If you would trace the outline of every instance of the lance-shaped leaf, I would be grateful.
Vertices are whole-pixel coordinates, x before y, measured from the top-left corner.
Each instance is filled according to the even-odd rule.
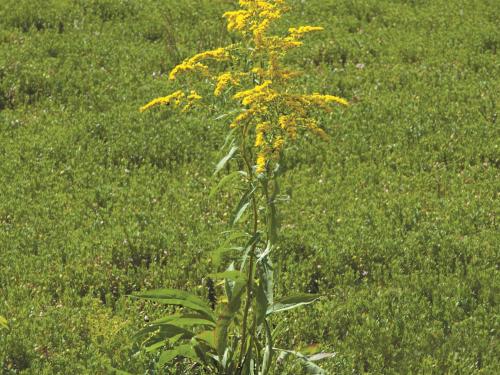
[[[234,282],[246,282],[247,278],[244,272],[243,272],[236,270],[226,270],[226,271],[218,273],[209,274],[209,277],[211,277],[215,279],[228,279]]]
[[[196,362],[201,362],[199,357],[194,349],[192,344],[182,344],[170,350],[163,351],[160,356],[158,364],[158,367],[162,368],[165,365],[177,357],[182,357],[191,359]]]
[[[175,314],[160,318],[150,323],[152,325],[161,325],[165,324],[172,325],[183,328],[191,327],[199,325],[208,326],[215,326],[215,322],[211,320],[206,319],[204,315],[200,314],[185,314],[181,313],[179,314]]]
[[[215,322],[215,317],[210,307],[199,297],[185,291],[173,289],[159,289],[143,292],[134,293],[133,297],[150,300],[160,303],[170,305],[178,305],[193,310],[202,314],[211,321]]]
[[[215,340],[215,331],[213,330],[208,330],[206,331],[202,331],[194,337],[198,340],[205,342],[210,348],[215,349],[216,349]]]
[[[269,258],[265,258],[261,263],[257,263],[258,283],[256,289],[256,316],[258,327],[262,324],[267,314],[268,308],[274,304],[274,299],[273,295],[274,287],[273,273]]]
[[[327,374],[324,370],[313,362],[317,360],[328,358],[335,356],[335,353],[319,353],[315,355],[310,357],[306,356],[299,352],[287,350],[277,348],[273,348],[276,350],[281,352],[280,357],[283,360],[286,356],[290,354],[294,356],[299,359],[304,369],[307,374],[322,375]]]
[[[146,346],[144,348],[146,352],[154,352],[167,345],[173,345],[183,338],[184,334],[180,333],[180,334],[174,336],[170,338],[158,341]]]
[[[8,329],[8,323],[6,319],[2,316],[0,316],[0,328]]]
[[[264,323],[265,332],[266,340],[266,345],[264,349],[262,361],[262,365],[260,374],[262,375],[266,375],[268,372],[271,366],[273,354],[274,351],[272,346],[273,344],[271,329],[270,328],[269,323],[265,318]]]
[[[108,365],[106,367],[109,372],[109,374],[114,375],[132,375],[134,374],[121,370],[120,370]]]
[[[280,298],[271,306],[267,309],[267,315],[296,308],[302,306],[310,304],[316,301],[320,296],[313,294],[298,294],[292,296]]]
[[[241,263],[240,270],[243,270],[245,267],[246,261],[252,248],[253,248],[258,245],[259,241],[260,243],[261,234],[262,233],[258,232],[251,237],[245,246],[245,250],[242,255],[241,258]]]
[[[240,246],[236,246],[231,243],[236,240],[245,237],[250,237],[250,234],[240,231],[236,231],[229,236],[220,247],[215,250],[211,252],[211,257],[213,262],[217,265],[219,265],[221,261],[223,256],[228,253],[235,251],[242,251],[245,249]]]
[[[224,281],[224,288],[228,301],[232,299],[232,294],[235,284],[235,282],[231,280],[226,278]],[[226,271],[233,271],[235,270],[234,266],[234,262],[232,262],[228,267]]]
[[[227,342],[228,330],[231,323],[235,315],[239,309],[241,304],[241,299],[244,292],[246,288],[246,281],[236,281],[232,293],[232,298],[228,302],[228,303],[218,317],[215,331],[217,352],[222,359],[227,346]]]
[[[238,149],[239,148],[233,144],[235,143],[233,143],[227,154],[220,160],[216,166],[214,173],[214,175],[218,173],[227,163],[234,155]]]
[[[239,202],[231,217],[230,222],[231,226],[237,223],[251,202],[251,199],[256,189],[256,186],[252,185],[251,185],[242,197]]]
[[[226,185],[239,177],[248,175],[247,174],[247,173],[243,171],[235,171],[220,179],[220,180],[217,184],[213,186],[209,194],[209,199],[212,199],[219,190]]]
[[[184,328],[166,324],[164,325],[151,325],[146,327],[142,329],[133,336],[132,339],[137,342],[143,341],[141,344],[146,347],[172,338],[179,335],[184,339],[190,339],[194,334],[190,331]]]

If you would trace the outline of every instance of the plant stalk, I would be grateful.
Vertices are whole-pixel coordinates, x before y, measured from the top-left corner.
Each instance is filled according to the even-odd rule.
[[[241,347],[238,362],[238,369],[240,372],[246,350],[248,315],[253,297],[253,286],[254,282],[253,278],[255,258],[255,250],[257,243],[256,240],[252,245],[249,256],[249,262],[247,278],[247,296],[245,304],[242,325],[242,336]],[[252,167],[247,155],[246,139],[247,129],[246,125],[243,129],[242,150],[242,156],[246,166],[249,179],[249,184],[253,184],[253,174]],[[254,194],[252,197],[253,221],[253,235],[256,236],[258,229],[258,215],[257,202]]]

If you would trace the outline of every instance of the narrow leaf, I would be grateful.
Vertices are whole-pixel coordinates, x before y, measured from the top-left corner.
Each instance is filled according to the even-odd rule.
[[[274,349],[282,352],[286,352],[287,354],[291,354],[293,355],[300,360],[302,365],[304,369],[307,374],[320,375],[326,375],[326,372],[320,367],[314,363],[306,356],[298,352],[293,351],[274,348]]]
[[[337,354],[335,353],[333,353],[321,352],[308,357],[309,361],[317,361],[333,357]]]
[[[209,199],[212,199],[219,190],[226,185],[231,182],[235,179],[240,176],[246,176],[247,174],[246,172],[242,171],[235,171],[225,176],[221,179],[219,181],[216,185],[213,186],[209,194]]]
[[[188,314],[180,313],[178,314],[174,314],[164,317],[157,319],[150,323],[152,325],[157,325],[168,324],[180,327],[188,327],[198,325],[206,325],[213,326],[216,324],[212,321],[206,319],[204,315],[200,314]]]
[[[233,145],[230,149],[228,153],[220,160],[216,166],[214,173],[214,175],[218,173],[227,163],[234,155],[235,153],[238,149],[238,147]]]
[[[201,340],[205,342],[210,348],[215,349],[216,349],[215,340],[215,334],[214,330],[208,330],[206,331],[201,332],[194,337],[198,339],[199,340]]]
[[[228,279],[236,282],[239,281],[246,281],[246,276],[243,272],[236,270],[228,270],[228,271],[217,273],[209,274],[209,277],[211,277],[215,279]]]
[[[184,344],[178,346],[173,349],[162,352],[158,364],[160,368],[171,361],[177,357],[183,357],[191,359],[195,361],[200,361],[196,353],[191,344]]]
[[[167,339],[159,341],[151,345],[149,345],[144,348],[146,352],[152,352],[156,351],[162,347],[168,345],[173,345],[181,339],[184,335],[185,334],[181,333],[179,334]]]
[[[251,237],[245,246],[245,250],[241,257],[241,264],[240,269],[241,271],[245,268],[246,260],[248,257],[250,250],[260,242],[261,234],[262,233],[258,232]]]
[[[217,265],[219,265],[221,261],[223,256],[227,253],[235,251],[241,251],[245,249],[240,246],[236,246],[232,245],[232,242],[237,239],[244,237],[249,237],[250,235],[245,232],[237,231],[230,236],[219,248],[211,252],[211,257],[213,262]]]
[[[107,368],[107,369],[111,375],[132,375],[134,374],[121,370],[120,370],[108,365]]]
[[[215,317],[209,306],[199,297],[185,291],[173,289],[159,289],[135,293],[132,295],[137,298],[145,299],[168,305],[177,305],[185,307],[201,313],[210,320],[215,321]]]
[[[8,329],[8,323],[6,319],[2,316],[0,316],[0,328]]]
[[[266,346],[265,346],[263,355],[262,364],[261,375],[266,375],[268,372],[271,366],[273,354],[273,350],[272,343],[273,345],[271,329],[270,328],[268,320],[264,320],[264,324],[266,340]]]
[[[230,221],[230,225],[233,225],[237,223],[245,211],[246,209],[250,204],[250,200],[254,193],[256,189],[256,186],[251,185],[249,188],[242,197],[237,206],[232,216]]]
[[[145,340],[141,343],[145,347],[150,346],[165,340],[168,340],[176,336],[181,335],[181,338],[190,339],[194,334],[190,331],[184,328],[179,327],[170,325],[163,325],[159,326],[149,326],[141,330],[133,336],[133,340],[136,341]]]
[[[220,314],[217,321],[216,326],[215,335],[216,333],[216,343],[217,351],[220,357],[222,357],[226,349],[227,345],[227,341],[228,329],[236,313],[239,309],[241,304],[241,298],[245,290],[246,286],[246,282],[242,281],[239,281],[235,283],[233,290],[232,297],[228,303]]]
[[[310,304],[316,301],[320,296],[313,294],[298,294],[292,296],[281,298],[268,309],[267,315],[274,313],[288,310],[296,308],[301,306]]]

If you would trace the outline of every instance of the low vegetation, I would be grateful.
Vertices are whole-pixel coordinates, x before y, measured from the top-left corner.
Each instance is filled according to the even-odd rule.
[[[288,173],[280,184],[291,201],[280,205],[282,227],[277,256],[276,295],[310,292],[324,295],[317,303],[283,314],[282,347],[308,352],[318,350],[336,353],[321,364],[328,373],[351,374],[457,373],[492,374],[499,372],[499,206],[498,92],[500,88],[499,35],[500,5],[496,0],[425,0],[293,0],[293,10],[278,28],[307,24],[322,26],[325,31],[288,57],[291,66],[308,73],[297,79],[304,92],[333,93],[350,100],[351,106],[319,117],[332,140],[326,144],[311,136],[302,137],[287,153]],[[138,112],[147,99],[168,91],[168,71],[191,55],[235,42],[219,16],[236,5],[228,0],[145,1],[107,0],[4,0],[0,4],[0,312],[0,369],[5,374],[109,373],[108,365],[135,373],[152,373],[158,359],[154,353],[134,355],[133,333],[166,312],[155,304],[126,297],[142,289],[173,288],[194,291],[200,298],[207,299],[206,278],[217,270],[207,253],[220,246],[219,233],[224,230],[238,196],[225,189],[220,200],[207,199],[216,181],[211,177],[227,130],[227,119],[218,117],[229,106],[216,100],[207,108],[196,108],[182,116],[171,111]],[[189,361],[177,360],[169,372],[183,374],[193,370]],[[300,365],[286,364],[281,373],[301,373]]]

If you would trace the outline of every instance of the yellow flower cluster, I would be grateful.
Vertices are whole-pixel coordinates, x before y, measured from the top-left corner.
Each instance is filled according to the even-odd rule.
[[[241,86],[242,88],[231,97],[242,104],[243,110],[231,121],[230,128],[241,127],[245,140],[248,134],[254,135],[253,144],[255,148],[256,173],[264,173],[282,157],[286,143],[298,139],[299,130],[306,130],[326,140],[328,136],[312,117],[316,109],[331,110],[333,104],[348,105],[347,100],[333,95],[315,93],[311,94],[293,94],[288,81],[300,73],[284,67],[283,58],[290,49],[301,46],[305,35],[313,32],[322,31],[322,27],[309,25],[289,28],[285,36],[270,35],[273,24],[288,10],[284,0],[239,0],[240,9],[226,12],[222,15],[227,21],[227,30],[237,32],[242,36],[243,42],[197,54],[185,60],[171,70],[169,77],[172,81],[180,74],[186,72],[199,72],[214,80],[214,96],[221,96],[228,87]],[[153,100],[141,108],[141,112],[156,105],[173,103],[177,106],[186,101],[183,111],[189,109],[193,103],[202,98],[194,92],[186,96],[182,91],[177,91],[171,95]],[[217,75],[210,76],[206,60],[226,61],[231,60],[233,68],[247,66],[246,60],[253,64],[243,70],[228,70]]]
[[[190,58],[183,61],[183,62],[172,69],[169,75],[169,80],[175,80],[178,74],[189,71],[197,71],[203,73],[208,73],[208,66],[199,62],[207,59],[211,59],[220,61],[227,60],[231,57],[229,53],[225,48],[216,48],[218,49],[206,51],[195,55]]]
[[[311,105],[315,104],[327,110],[329,109],[329,105],[335,103],[347,106],[349,102],[345,99],[337,96],[329,95],[323,95],[315,93],[311,95],[302,95],[301,100],[306,104]]]
[[[289,32],[291,36],[295,38],[299,38],[303,36],[304,34],[316,31],[321,31],[325,29],[323,27],[311,26],[301,26],[297,28],[289,28]]]
[[[222,92],[229,84],[238,85],[240,81],[238,77],[238,75],[235,75],[229,71],[218,76],[214,93],[215,96],[219,96],[223,93]]]
[[[153,107],[160,105],[168,105],[172,104],[176,107],[179,107],[184,101],[185,105],[182,110],[185,111],[189,109],[193,105],[195,101],[202,99],[200,95],[194,91],[191,91],[189,95],[186,96],[181,90],[179,90],[167,96],[156,98],[152,100],[145,105],[140,108],[140,112],[143,112]]]
[[[256,110],[255,108],[251,108],[246,110],[241,113],[234,119],[230,125],[230,128],[235,128],[251,119],[252,117],[256,115]]]
[[[252,35],[255,46],[259,48],[264,47],[267,41],[265,35],[272,22],[280,18],[287,9],[283,0],[268,1],[248,0],[240,0],[239,3],[242,9],[234,11],[225,12],[223,15],[227,20],[227,27],[229,31],[237,31],[245,35]]]
[[[278,95],[274,90],[269,87],[273,82],[270,80],[266,80],[260,85],[258,85],[248,90],[242,91],[237,93],[232,97],[235,99],[241,100],[241,103],[244,105],[260,104],[271,101],[277,97]]]

